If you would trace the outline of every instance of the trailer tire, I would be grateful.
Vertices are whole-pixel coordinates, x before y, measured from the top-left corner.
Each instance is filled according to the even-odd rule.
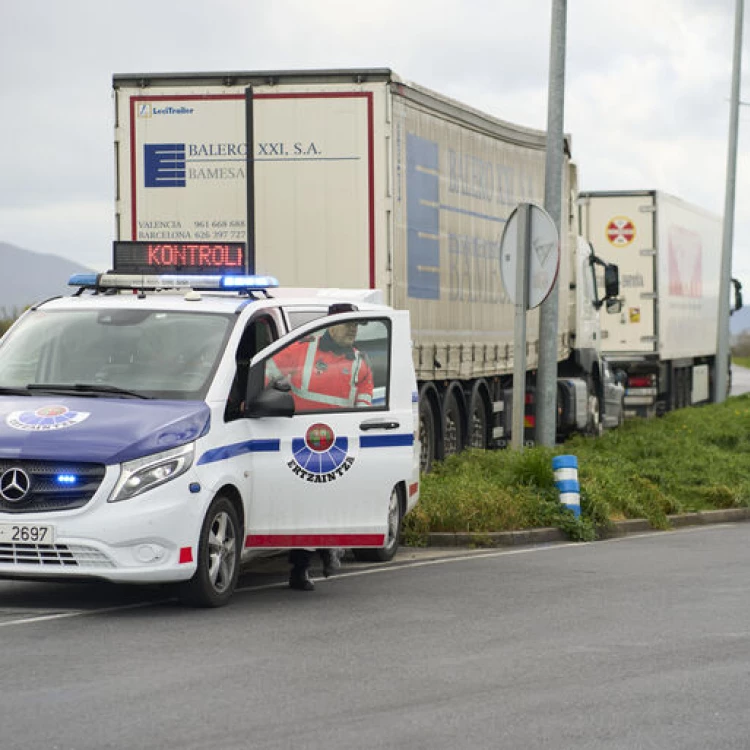
[[[433,463],[438,457],[436,417],[432,399],[428,390],[426,390],[420,393],[419,400],[419,428],[420,450],[420,471],[423,473],[428,473],[432,470]]]
[[[381,548],[362,548],[352,550],[355,559],[359,561],[374,562],[389,562],[395,555],[399,546],[403,514],[403,508],[401,500],[401,494],[398,487],[394,487],[391,494],[388,511],[388,526],[386,534],[385,545]]]
[[[465,435],[463,414],[457,393],[458,389],[455,387],[451,387],[444,393],[443,412],[444,456],[446,457],[460,453],[465,446]]]
[[[197,549],[197,569],[190,580],[178,585],[177,590],[178,597],[183,603],[197,607],[218,607],[226,605],[232,597],[239,574],[242,543],[242,536],[236,510],[230,500],[222,495],[217,495],[210,505],[204,519],[199,538]]]
[[[687,367],[683,369],[683,404],[685,408],[692,406],[692,373],[691,368]]]
[[[490,419],[488,413],[488,400],[486,396],[486,388],[483,381],[478,381],[473,386],[470,399],[469,414],[469,426],[467,440],[467,446],[472,448],[487,449],[489,442],[489,429]]]

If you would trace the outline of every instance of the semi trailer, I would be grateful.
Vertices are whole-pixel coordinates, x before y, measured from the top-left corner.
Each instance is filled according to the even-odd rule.
[[[514,306],[502,286],[500,241],[507,218],[519,202],[543,203],[546,133],[498,119],[404,79],[388,69],[306,71],[114,74],[116,181],[116,240],[147,250],[155,269],[189,263],[189,253],[202,243],[246,243],[249,271],[274,275],[286,287],[380,290],[384,304],[410,311],[414,362],[418,383],[422,468],[469,445],[482,448],[506,446],[510,437],[514,351]],[[599,310],[619,293],[616,267],[597,258],[590,246],[576,238],[576,169],[566,136],[560,255],[557,357],[559,364],[557,426],[560,437],[579,430],[593,434],[620,422],[622,391],[600,353]],[[533,440],[535,376],[539,349],[539,312],[527,313],[525,427]]]

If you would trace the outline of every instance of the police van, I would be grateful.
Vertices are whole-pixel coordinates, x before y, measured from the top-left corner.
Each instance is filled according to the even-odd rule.
[[[219,607],[230,600],[242,565],[254,556],[297,547],[352,549],[358,559],[388,561],[397,549],[402,518],[419,498],[418,407],[408,313],[379,304],[377,291],[281,289],[274,279],[243,274],[246,265],[221,246],[206,246],[166,268],[146,243],[116,243],[113,271],[70,278],[74,293],[35,305],[24,313],[0,341],[0,578],[39,580],[96,579],[126,583],[174,583],[183,601],[198,606]],[[344,399],[316,408],[295,406],[294,386],[271,365],[290,348],[324,335],[333,325],[357,321],[354,348],[371,375],[372,395],[355,405]]]

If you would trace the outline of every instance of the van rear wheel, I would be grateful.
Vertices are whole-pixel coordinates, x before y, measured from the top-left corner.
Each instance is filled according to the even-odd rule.
[[[388,512],[388,525],[386,533],[385,544],[382,548],[371,548],[353,549],[355,560],[373,562],[386,562],[391,560],[398,550],[403,516],[398,488],[394,486],[390,498]]]

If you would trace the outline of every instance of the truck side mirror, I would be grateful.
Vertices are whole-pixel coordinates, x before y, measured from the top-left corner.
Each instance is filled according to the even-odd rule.
[[[605,299],[612,299],[618,297],[620,289],[619,280],[619,267],[614,264],[606,264],[604,272]]]
[[[739,311],[743,307],[742,286],[741,282],[737,279],[732,278],[731,281],[733,286],[734,292],[735,302],[733,308],[730,313],[730,315],[734,312]]]
[[[594,253],[593,246],[589,243],[590,252],[589,261],[592,271],[596,265],[604,267],[604,296],[600,299],[595,299],[594,305],[597,310],[601,309],[602,305],[607,302],[607,312],[620,312],[621,302],[615,299],[619,296],[620,287],[619,282],[619,267],[615,264],[605,262]],[[596,289],[596,279],[594,275],[594,284],[595,296],[598,297]]]

